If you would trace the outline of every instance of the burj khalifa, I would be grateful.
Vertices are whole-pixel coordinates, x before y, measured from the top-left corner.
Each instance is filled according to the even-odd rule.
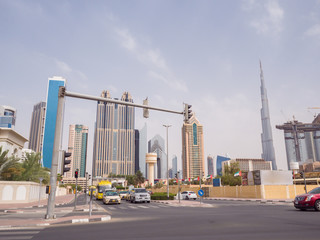
[[[262,146],[262,158],[267,161],[271,161],[272,163],[272,168],[273,170],[277,170],[277,168],[275,156],[275,149],[274,151],[272,132],[270,120],[268,101],[267,95],[267,91],[265,86],[263,72],[261,62],[260,60],[260,72],[261,86],[260,88],[261,92],[261,96],[262,106],[261,110],[262,132],[261,136]]]

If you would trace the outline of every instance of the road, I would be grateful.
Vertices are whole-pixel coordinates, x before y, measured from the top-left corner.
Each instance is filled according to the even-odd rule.
[[[37,230],[32,239],[38,240],[41,239],[51,240],[75,239],[79,240],[86,239],[153,239],[157,240],[172,239],[182,239],[186,240],[193,239],[201,240],[208,239],[238,239],[288,239],[292,240],[299,239],[320,239],[320,229],[319,224],[320,212],[310,211],[301,211],[295,210],[293,206],[289,204],[264,204],[253,202],[222,201],[206,200],[210,207],[179,207],[166,204],[156,203],[141,203],[135,204],[123,201],[120,205],[114,205],[106,206],[100,201],[95,202],[101,206],[113,217],[110,222],[89,224],[56,226]]]

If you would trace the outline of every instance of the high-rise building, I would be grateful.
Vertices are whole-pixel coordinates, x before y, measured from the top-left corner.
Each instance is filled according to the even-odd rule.
[[[230,158],[229,157],[225,157],[217,155],[216,160],[216,174],[217,176],[221,176],[223,175],[222,168],[223,162],[226,161],[230,160]]]
[[[133,175],[135,170],[135,134],[134,130],[135,120],[135,112],[134,107],[123,105],[99,101],[97,105],[97,109],[96,124],[93,155],[93,177],[107,177],[111,173],[119,175]],[[121,101],[128,102],[134,102],[131,96],[128,92],[124,92],[121,98]],[[107,98],[111,98],[109,91],[103,91],[100,97]]]
[[[12,107],[2,105],[4,106],[0,106],[0,127],[3,128],[9,128],[14,129],[15,125],[16,117],[16,109]]]
[[[139,130],[135,129],[135,174],[139,169],[140,171],[139,162],[139,151],[140,135]]]
[[[71,161],[68,167],[70,167],[70,171],[65,173],[66,178],[74,177],[74,173],[78,168],[79,172],[79,177],[85,177],[86,169],[87,157],[87,153],[88,131],[88,127],[81,125],[76,124],[74,125],[70,125],[69,128],[69,133],[68,152],[72,153],[70,158],[69,158]]]
[[[320,161],[320,113],[312,123],[303,123],[296,120],[290,121],[281,125],[277,125],[276,128],[279,129],[284,130],[284,134],[286,150],[288,168],[290,171],[290,162],[297,162],[301,165],[305,163],[309,163],[317,161]]]
[[[53,149],[55,134],[58,104],[58,95],[60,86],[65,86],[66,81],[63,77],[56,77],[49,78],[48,82],[47,97],[46,106],[45,123],[43,139],[42,158],[42,162],[44,167],[51,168],[53,152]],[[61,166],[61,159],[57,161]],[[61,167],[58,166],[58,169],[61,169]],[[58,147],[61,149],[61,146]]]
[[[166,176],[167,170],[167,166],[165,150],[165,143],[163,138],[158,134],[152,138],[148,143],[148,152],[152,152],[157,153],[157,163],[155,167],[155,178],[158,178],[165,179],[168,177]]]
[[[188,122],[184,123],[182,129],[182,165],[183,177],[184,179],[191,178],[202,175],[205,170],[204,165],[204,157],[203,134],[203,127],[195,116],[194,114]]]
[[[207,158],[208,175],[212,175],[213,177],[214,173],[213,158],[210,154]]]
[[[174,177],[175,175],[176,174],[178,170],[176,169],[178,169],[177,162],[177,157],[175,154],[172,159],[172,173]]]
[[[147,172],[146,167],[146,159],[145,161],[147,151],[148,149],[147,132],[147,124],[145,123],[144,127],[138,132],[140,133],[139,140],[140,138],[139,145],[139,168],[142,173],[144,177],[147,177],[146,172]]]
[[[35,152],[42,152],[43,142],[44,127],[45,119],[46,102],[41,102],[35,105],[34,104],[32,115],[30,130],[29,139],[29,149],[31,149]]]
[[[272,130],[271,127],[269,109],[268,103],[267,92],[265,85],[261,61],[260,62],[260,74],[261,86],[260,88],[261,92],[261,96],[262,106],[261,110],[262,132],[261,136],[262,146],[262,158],[266,160],[267,161],[271,161],[272,163],[273,170],[277,170],[276,158],[275,157],[275,152],[273,144]]]

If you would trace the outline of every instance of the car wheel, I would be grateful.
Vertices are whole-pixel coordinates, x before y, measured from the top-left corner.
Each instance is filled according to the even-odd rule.
[[[196,200],[196,198],[193,199]]]
[[[320,200],[317,200],[315,203],[314,207],[316,211],[320,211]]]
[[[150,201],[147,201],[147,203],[150,203]]]
[[[187,200],[189,200],[189,197],[187,196],[184,198]]]
[[[305,211],[306,211],[306,209],[302,208],[301,208],[298,210]]]

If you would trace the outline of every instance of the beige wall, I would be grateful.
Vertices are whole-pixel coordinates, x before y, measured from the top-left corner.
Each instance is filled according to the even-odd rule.
[[[223,186],[219,187],[205,186],[204,184],[203,188],[208,188],[209,193],[209,197],[218,197],[241,198],[245,198],[268,199],[293,199],[297,195],[305,193],[304,185],[266,185],[244,186]],[[194,191],[196,194],[200,188],[199,185],[182,185],[181,191]],[[176,194],[178,191],[178,186],[174,185],[175,186],[170,186],[170,193]],[[153,192],[167,192],[166,187],[163,187],[159,189],[152,189]],[[320,186],[316,185],[307,185],[307,191],[309,191]]]

